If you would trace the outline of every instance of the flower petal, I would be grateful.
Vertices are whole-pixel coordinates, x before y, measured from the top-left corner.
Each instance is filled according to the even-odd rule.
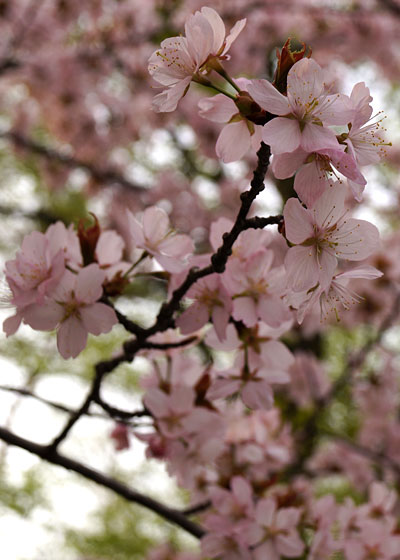
[[[290,198],[286,203],[284,210],[285,230],[287,239],[292,243],[299,244],[314,236],[314,232],[312,218],[309,211],[306,210],[296,198]]]
[[[247,90],[255,101],[264,109],[275,115],[286,115],[292,112],[288,99],[275,88],[271,83],[266,80],[259,80],[252,80],[247,87]]]
[[[338,149],[339,145],[335,134],[332,130],[319,125],[320,124],[306,123],[301,136],[301,146],[305,151],[312,152],[327,148]]]
[[[283,117],[278,117],[273,119],[264,126],[262,136],[264,142],[270,145],[273,154],[280,154],[290,152],[294,152],[299,146],[302,141],[302,136],[300,129],[299,122],[296,120]]]
[[[103,292],[102,285],[105,279],[105,273],[101,270],[97,264],[93,263],[80,270],[76,278],[75,295],[77,301],[89,304],[93,303],[100,299]]]
[[[202,99],[197,103],[200,110],[199,115],[211,121],[223,123],[228,123],[233,116],[238,113],[238,109],[232,99],[228,98],[224,94],[219,94],[212,97]]]
[[[72,315],[61,324],[57,334],[57,346],[60,353],[63,358],[67,359],[71,357],[74,358],[85,348],[87,341],[87,332],[82,323],[76,316]]]
[[[118,321],[115,311],[109,306],[102,303],[94,303],[94,304],[81,308],[80,313],[83,325],[88,332],[97,335],[109,332]]]
[[[219,158],[221,158],[224,163],[228,163],[240,160],[246,153],[250,147],[251,143],[250,133],[244,119],[238,122],[227,124],[222,130],[218,138],[216,145],[216,153]]]

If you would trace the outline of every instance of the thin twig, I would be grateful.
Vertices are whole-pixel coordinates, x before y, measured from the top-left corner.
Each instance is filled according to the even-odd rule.
[[[168,521],[175,524],[188,532],[197,538],[201,538],[204,534],[204,530],[199,525],[194,523],[178,510],[170,508],[154,499],[128,487],[116,480],[79,462],[69,458],[60,454],[54,449],[48,446],[40,445],[20,437],[5,428],[0,427],[0,439],[9,444],[24,449],[46,461],[52,464],[61,466],[66,469],[77,473],[87,479],[112,490],[117,494],[132,502],[136,503],[145,507],[158,514]]]
[[[61,412],[71,415],[75,415],[78,410],[70,408],[61,403],[55,402],[40,396],[25,388],[20,387],[8,386],[0,385],[0,390],[3,391],[13,393],[20,396],[31,398],[52,408]],[[87,411],[85,414],[88,416],[95,418],[99,418],[109,420],[110,418],[109,416],[104,414],[93,412]],[[134,413],[130,416],[136,416]]]

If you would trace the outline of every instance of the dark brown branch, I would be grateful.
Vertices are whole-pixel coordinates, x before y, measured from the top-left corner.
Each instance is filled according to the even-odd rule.
[[[204,511],[210,507],[211,507],[211,503],[210,501],[206,501],[199,504],[189,507],[182,511],[183,514],[187,516],[195,515]]]
[[[95,399],[95,402],[100,406],[113,418],[119,420],[127,420],[131,419],[135,417],[151,417],[151,413],[146,409],[131,411],[127,411],[113,406],[106,403],[98,394]]]
[[[166,350],[183,347],[191,344],[198,340],[196,336],[191,336],[177,342],[165,343],[159,343],[148,341],[143,343],[143,348],[148,349]]]
[[[92,164],[71,156],[62,153],[56,150],[47,147],[21,135],[21,133],[9,131],[0,134],[0,137],[9,140],[18,147],[21,148],[72,169],[79,168],[86,171],[98,182],[106,184],[117,184],[125,188],[138,192],[144,189],[140,186],[128,180],[116,171],[111,169],[99,168]]]
[[[67,436],[77,421],[84,415],[88,414],[89,409],[90,405],[93,400],[93,396],[94,388],[97,384],[97,375],[95,381],[89,393],[81,407],[72,414],[69,419],[65,426],[60,433],[48,446],[49,453],[55,451],[60,444]]]
[[[124,327],[127,331],[136,336],[139,336],[143,334],[145,330],[136,323],[127,318],[124,314],[114,307],[113,303],[109,299],[109,298],[104,296],[101,301],[112,308],[115,312],[118,320]]]
[[[279,215],[275,216],[263,217],[256,216],[252,218],[246,219],[243,229],[262,229],[269,225],[276,225],[280,226],[283,222],[283,215]]]
[[[162,306],[154,325],[147,329],[143,329],[123,317],[124,322],[128,321],[127,326],[133,330],[137,338],[125,342],[123,346],[123,353],[111,360],[102,362],[96,365],[97,375],[103,376],[125,361],[131,361],[139,350],[146,348],[155,348],[154,343],[150,343],[147,339],[158,332],[163,332],[173,325],[173,315],[178,309],[182,299],[192,285],[199,279],[216,272],[220,273],[224,271],[228,259],[232,251],[232,246],[242,231],[249,228],[247,216],[253,201],[264,188],[264,179],[268,167],[271,152],[269,146],[263,143],[257,153],[258,163],[251,182],[251,188],[241,195],[241,206],[234,224],[230,232],[226,232],[223,236],[223,243],[211,259],[211,264],[201,269],[195,267],[190,270],[182,284],[174,291],[170,300]],[[276,224],[276,217],[272,217],[271,221]],[[99,390],[95,395],[98,396]],[[101,379],[98,385],[100,387]]]
[[[127,500],[143,506],[161,516],[168,521],[175,524],[188,532],[197,538],[201,538],[205,533],[201,527],[188,519],[179,511],[169,507],[124,485],[120,482],[79,462],[62,455],[55,450],[48,446],[43,446],[20,437],[4,428],[0,427],[0,439],[10,445],[16,446],[30,452],[44,460],[52,464],[57,465],[74,472],[104,487],[108,488]]]
[[[259,150],[257,153],[258,161],[249,190],[241,194],[241,206],[231,231],[224,234],[222,244],[211,258],[211,264],[201,269],[192,268],[184,281],[173,293],[170,301],[162,306],[155,324],[146,331],[146,337],[165,330],[169,328],[173,315],[177,310],[182,299],[190,288],[197,280],[214,273],[220,273],[224,272],[227,261],[232,252],[233,245],[242,231],[246,229],[246,219],[252,203],[260,192],[265,189],[264,180],[268,168],[271,153],[270,147],[262,142]]]

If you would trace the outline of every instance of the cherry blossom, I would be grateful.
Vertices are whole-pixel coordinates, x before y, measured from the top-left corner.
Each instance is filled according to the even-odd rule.
[[[128,211],[129,226],[131,235],[137,247],[143,249],[152,256],[168,271],[174,273],[180,272],[187,267],[187,256],[193,252],[193,244],[190,238],[186,235],[174,233],[169,224],[169,219],[167,213],[162,209],[158,207],[150,207],[143,212],[142,224]]]
[[[186,20],[185,28],[186,37],[174,37],[166,39],[161,43],[161,49],[156,50],[149,59],[149,71],[155,80],[168,88],[154,98],[153,107],[158,111],[169,112],[175,110],[178,102],[185,94],[192,80],[202,82],[201,72],[207,63],[211,64],[213,59],[225,58],[230,47],[245,25],[247,19],[242,19],[235,24],[228,36],[226,36],[225,26],[220,16],[212,8],[204,7]]]
[[[60,248],[56,253],[52,253],[49,241],[47,236],[38,232],[33,232],[24,238],[20,252],[17,253],[16,259],[6,263],[6,278],[13,293],[13,297],[12,302],[18,306],[25,306],[36,301],[42,303],[45,297],[58,283],[65,270],[65,261],[64,252]]]
[[[49,227],[45,234],[33,232],[24,237],[21,249],[17,254],[15,259],[7,261],[5,265],[5,276],[12,293],[10,304],[16,306],[16,313],[4,321],[3,329],[7,336],[14,334],[18,329],[23,319],[24,309],[29,305],[34,303],[43,304],[46,298],[57,286],[65,271],[65,265],[75,267],[79,265],[82,259],[77,236],[71,228],[67,229],[60,221]]]
[[[398,553],[400,548],[400,536],[394,534],[394,523],[382,523],[373,519],[364,521],[361,525],[360,533],[349,538],[345,543],[344,550],[347,557],[356,560],[367,560],[372,557],[381,560],[393,560],[398,557]]]
[[[325,125],[343,125],[348,123],[352,116],[353,111],[349,109],[346,97],[342,94],[327,95],[325,91],[324,74],[321,68],[314,60],[306,58],[295,63],[288,74],[287,83],[287,98],[273,87],[271,83],[265,80],[254,80],[248,87],[248,91],[255,101],[264,109],[278,116],[266,124],[263,128],[263,140],[270,145],[273,153],[278,154],[295,151],[299,146],[308,153],[323,149],[338,149],[338,142],[333,131]]]
[[[275,155],[273,160],[272,168],[276,177],[282,179],[290,177],[297,171],[295,176],[294,187],[302,202],[309,207],[313,206],[317,200],[326,190],[337,182],[338,177],[337,172],[348,178],[356,200],[360,200],[360,197],[366,183],[366,179],[361,173],[353,156],[345,152],[343,146],[336,149],[325,149],[316,151],[310,154],[299,148],[295,152]]]
[[[86,346],[88,333],[96,335],[109,332],[118,321],[114,310],[105,304],[98,301],[102,295],[102,285],[105,279],[104,272],[100,270],[97,264],[91,264],[74,274],[66,270],[58,285],[43,305],[37,304],[32,304],[25,308],[23,314],[25,322],[35,329],[40,330],[51,330],[57,327],[57,346],[60,353],[64,358],[76,357]]]
[[[234,75],[253,77],[266,74],[266,56],[281,34],[298,28],[313,46],[291,36],[284,44],[274,81],[231,78],[221,66],[246,21],[238,21],[228,36],[219,14],[198,2],[170,2],[168,11],[157,2],[98,2],[83,13],[77,1],[48,4],[25,29],[22,47],[13,44],[11,78],[8,74],[8,52],[3,53],[2,83],[13,93],[3,96],[3,110],[11,127],[2,140],[32,156],[41,179],[58,189],[82,179],[69,170],[84,169],[83,192],[97,196],[87,207],[99,206],[110,228],[103,232],[96,218],[91,236],[82,224],[77,232],[57,221],[44,233],[29,233],[16,257],[6,263],[5,274],[16,313],[2,324],[7,335],[14,334],[22,321],[37,330],[56,330],[58,349],[64,358],[78,356],[90,334],[108,333],[118,319],[129,337],[106,362],[97,361],[96,373],[107,371],[111,383],[113,365],[138,359],[147,372],[139,381],[143,409],[136,409],[136,396],[123,412],[108,403],[106,387],[91,399],[110,419],[115,428],[107,432],[118,450],[129,446],[127,426],[114,423],[132,416],[132,435],[147,445],[146,457],[160,462],[188,496],[194,516],[180,525],[201,536],[202,556],[222,560],[302,558],[325,560],[335,555],[346,560],[396,560],[399,552],[397,475],[400,462],[399,443],[398,355],[392,348],[396,329],[386,334],[386,325],[396,318],[400,280],[397,237],[395,232],[378,254],[379,236],[374,224],[350,217],[345,201],[348,194],[352,208],[359,202],[366,182],[362,167],[380,161],[386,147],[381,118],[373,122],[370,91],[363,82],[355,85],[349,98],[336,91],[332,52],[351,62],[372,54],[382,73],[397,72],[398,27],[389,21],[390,6],[354,6],[353,10],[329,9],[312,0],[256,3],[252,8],[252,29],[246,29],[232,61]],[[185,35],[165,39],[149,61],[150,74],[164,89],[153,101],[148,85],[142,84],[146,61],[156,39],[186,21]],[[279,182],[292,176],[299,199],[289,198],[281,215],[266,220],[273,182],[284,200],[293,195],[291,181]],[[354,330],[357,342],[367,341],[353,360],[345,329],[319,323],[331,318]],[[153,560],[200,558],[165,545],[148,554]],[[139,322],[137,286],[142,283],[149,289],[147,327]],[[9,40],[8,22],[19,21],[18,7],[24,0],[16,0],[1,13],[0,24]],[[249,9],[245,2],[220,0],[227,22]],[[267,180],[263,182],[270,149],[262,144],[256,167],[248,168],[247,151],[254,156],[262,137],[273,153]],[[223,124],[215,150],[223,163],[243,159],[238,166],[226,167],[213,160],[214,123]],[[200,86],[182,101],[178,120],[157,113],[173,111],[193,80]],[[173,152],[172,160],[160,164],[151,144],[160,142]],[[395,203],[384,226],[398,223]],[[312,46],[326,70],[309,58]],[[378,280],[366,289],[352,280]],[[330,382],[324,372],[332,368],[339,382]],[[247,207],[247,202],[265,187],[264,195]],[[175,523],[184,518],[181,511],[171,509]],[[46,459],[63,461],[62,455],[46,453]],[[35,145],[38,130],[47,145]],[[318,27],[324,28],[324,41],[317,41]],[[238,235],[231,249],[226,248],[232,235]],[[221,267],[214,265],[222,255],[227,260]]]
[[[308,313],[318,304],[319,306],[321,321],[326,320],[332,316],[339,322],[342,310],[348,310],[354,305],[361,302],[363,298],[349,288],[347,284],[352,279],[360,278],[371,280],[379,278],[384,274],[375,268],[367,265],[351,269],[334,275],[326,288],[319,286],[303,292],[293,293],[289,293],[285,299],[289,305],[298,310],[297,315],[298,322],[302,323],[305,316]]]
[[[271,558],[271,560],[280,560],[281,556],[291,558],[295,558],[301,555],[305,547],[298,533],[297,528],[302,510],[295,508],[284,508],[278,509],[274,498],[266,498],[259,501],[256,506],[255,517],[255,522],[249,530],[249,538],[253,548],[254,560],[260,560],[266,558]]]
[[[224,283],[233,298],[233,317],[244,322],[246,326],[253,327],[260,318],[271,327],[277,328],[290,319],[290,313],[286,306],[281,299],[283,292],[283,271],[280,267],[272,270],[273,252],[266,249],[254,254],[244,262],[237,259],[231,259],[224,277]]]
[[[144,401],[146,406],[156,418],[162,434],[168,437],[175,437],[182,435],[186,432],[186,423],[188,416],[192,413],[194,406],[195,394],[194,390],[189,387],[181,386],[174,386],[174,390],[171,394],[167,394],[158,388],[154,388],[147,392]]]
[[[363,81],[355,85],[350,96],[350,100],[354,111],[354,115],[350,122],[349,131],[342,135],[343,141],[347,144],[349,151],[361,166],[378,163],[381,158],[386,155],[386,147],[392,144],[385,141],[384,134],[384,128],[381,124],[385,116],[372,123],[372,108],[369,104],[372,100],[369,89]]]
[[[221,280],[220,275],[212,275],[208,277],[201,279],[190,289],[187,296],[195,300],[183,313],[176,321],[176,324],[184,335],[199,329],[211,318],[215,329],[220,340],[225,339],[225,333],[233,307],[231,299]]]
[[[289,249],[285,259],[285,266],[288,273],[288,284],[293,291],[300,292],[312,288],[318,284],[324,289],[328,286],[332,279],[338,258],[353,261],[364,260],[379,247],[379,234],[377,228],[368,222],[347,217],[345,207],[345,189],[339,183],[321,195],[315,204],[311,209],[305,209],[297,199],[289,199],[285,206],[284,213],[286,238],[296,246]]]
[[[129,271],[132,267],[131,263],[122,260],[123,253],[125,246],[124,239],[114,231],[109,230],[101,232],[97,241],[95,251],[95,258],[101,269],[105,271],[106,277],[108,281],[112,282],[114,278],[123,275]]]

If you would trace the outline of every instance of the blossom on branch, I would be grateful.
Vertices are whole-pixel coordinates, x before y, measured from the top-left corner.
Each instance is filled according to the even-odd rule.
[[[109,332],[118,321],[114,309],[98,301],[102,296],[103,292],[102,285],[105,279],[105,274],[95,263],[83,268],[76,274],[66,270],[58,285],[43,304],[33,304],[24,309],[23,315],[24,321],[36,330],[51,330],[57,327],[57,346],[60,353],[64,358],[74,358],[86,347],[88,333],[96,335]]]
[[[223,284],[219,275],[216,274],[199,280],[188,292],[188,297],[196,300],[182,314],[176,321],[176,324],[184,335],[196,331],[206,324],[211,317],[218,338],[222,341],[225,337],[226,329],[231,315],[233,306],[232,301],[226,289]]]
[[[376,227],[367,221],[348,218],[345,203],[346,192],[343,186],[339,184],[326,191],[317,201],[311,209],[307,209],[302,206],[298,199],[292,198],[286,203],[284,211],[285,227],[286,236],[289,242],[295,245],[289,249],[285,259],[285,265],[288,275],[288,287],[297,292],[308,290],[319,284],[324,291],[330,284],[339,259],[354,261],[364,260],[374,252],[379,246],[379,233]]]
[[[294,188],[302,202],[308,207],[313,206],[317,200],[328,188],[333,186],[339,178],[337,172],[343,175],[349,179],[349,183],[357,201],[366,185],[366,180],[359,170],[357,163],[353,156],[345,151],[345,146],[338,146],[334,149],[322,149],[309,153],[300,148],[294,152],[275,155],[272,164],[272,169],[276,178],[283,179],[290,177],[295,173]]]
[[[174,37],[165,39],[161,44],[161,48],[157,50],[150,56],[148,69],[150,73],[156,81],[167,87],[164,91],[156,96],[153,101],[153,108],[160,112],[170,112],[176,109],[177,103],[185,94],[192,80],[201,82],[203,73],[207,71],[207,63],[211,64],[213,59],[221,59],[226,58],[226,54],[246,23],[246,19],[238,20],[227,37],[224,23],[216,11],[208,7],[204,7],[188,18],[185,25],[186,37]]]
[[[280,154],[294,151],[299,147],[308,152],[312,152],[323,149],[338,149],[338,143],[334,131],[326,127],[330,125],[345,125],[350,121],[353,115],[353,110],[349,107],[348,98],[342,94],[328,95],[325,90],[324,73],[320,67],[314,60],[306,58],[295,63],[288,74],[287,97],[282,94],[267,80],[254,80],[248,87],[248,91],[255,101],[264,109],[278,116],[266,124],[263,129],[263,141],[270,145],[273,154]]]
[[[146,209],[143,214],[142,224],[129,212],[128,213],[130,232],[134,242],[137,247],[143,249],[149,254],[153,256],[166,271],[173,273],[182,272],[187,266],[187,258],[193,251],[193,243],[188,235],[180,234],[176,234],[170,226],[167,213],[159,207],[154,206]]]

